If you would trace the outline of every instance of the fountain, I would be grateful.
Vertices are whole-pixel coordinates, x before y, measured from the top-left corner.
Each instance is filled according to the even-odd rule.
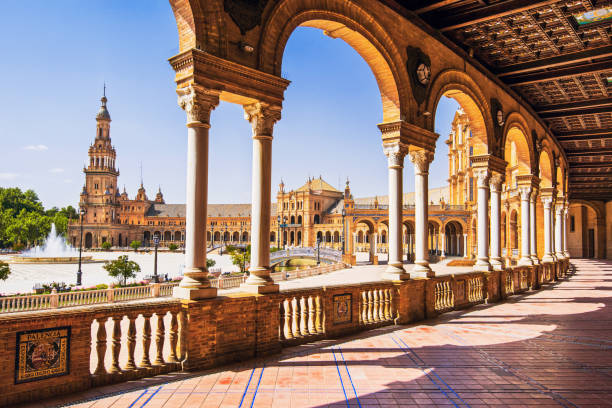
[[[51,229],[43,245],[32,248],[17,256],[12,257],[11,263],[78,263],[79,259],[79,251],[68,244],[62,236],[57,233],[55,225],[52,224]],[[82,256],[82,263],[94,262],[91,256]]]

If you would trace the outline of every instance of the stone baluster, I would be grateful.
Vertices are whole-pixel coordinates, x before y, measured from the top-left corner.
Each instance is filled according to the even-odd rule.
[[[298,302],[297,300],[294,296],[291,301],[292,317],[291,321],[292,325],[292,331],[293,337],[297,338],[301,337],[299,329],[299,319]]]
[[[306,300],[304,296],[301,296],[300,299],[299,303],[300,309],[300,332],[301,336],[308,336],[307,319],[308,314]]]
[[[168,362],[175,363],[173,362],[178,362],[177,353],[176,348],[177,350],[178,328],[178,323],[177,314],[173,312],[170,312],[171,316],[169,335],[170,351],[169,350]]]
[[[316,311],[315,316],[315,325],[317,333],[322,333],[324,332],[323,327],[322,310],[321,305],[321,297],[317,295],[315,298],[315,307]]]
[[[384,314],[385,320],[387,320],[391,319],[391,302],[390,297],[391,293],[391,289],[386,289],[382,291],[384,291],[385,303],[385,309]]]
[[[308,330],[309,334],[313,335],[316,334],[315,323],[315,318],[314,297],[312,296],[308,296]]]
[[[142,347],[143,353],[141,362],[140,366],[146,368],[151,367],[150,357],[149,356],[151,341],[151,326],[150,321],[152,314],[147,313],[143,313],[142,315],[144,319],[142,337]]]
[[[179,331],[178,332],[177,356],[180,362],[186,359],[187,355],[186,332],[187,334],[187,317],[185,311],[181,310],[178,314]]]
[[[362,299],[361,300],[361,319],[364,324],[368,322],[368,316],[367,312],[368,308],[367,292],[362,290],[361,295]]]
[[[373,301],[373,320],[376,322],[380,321],[379,320],[379,312],[380,306],[378,290],[374,289],[370,291],[372,293]]]
[[[156,322],[157,324],[155,340],[156,352],[156,357],[154,361],[155,365],[164,365],[163,352],[163,347],[164,345],[165,333],[164,314],[157,312],[156,315]]]
[[[119,357],[121,346],[121,323],[122,317],[112,317],[112,321],[113,329],[112,333],[111,350],[111,357],[112,357],[110,370],[108,371],[111,373],[120,373],[121,369],[119,363]]]
[[[97,365],[93,375],[101,375],[106,373],[105,362],[105,358],[107,346],[106,320],[98,319],[98,327],[96,339],[96,345]]]
[[[368,298],[367,307],[367,323],[371,323],[375,321],[373,315],[373,295],[371,291],[367,289],[367,300]]]
[[[134,370],[138,368],[135,362],[135,355],[134,357],[136,342],[136,326],[135,321],[137,316],[132,315],[128,315],[129,322],[128,327],[127,337],[127,341],[128,359],[125,368],[127,370]]]
[[[285,339],[292,339],[293,335],[291,329],[291,303],[288,298],[283,301],[284,316],[284,320],[283,331]]]

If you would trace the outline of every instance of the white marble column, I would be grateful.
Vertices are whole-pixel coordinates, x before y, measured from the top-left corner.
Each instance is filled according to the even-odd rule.
[[[413,272],[417,273],[422,276],[431,277],[435,276],[429,265],[427,250],[428,234],[428,173],[429,165],[433,159],[433,153],[423,150],[410,152],[410,156],[415,168],[415,258]]]
[[[477,218],[478,216],[477,224],[478,232],[477,241],[478,251],[476,264],[474,266],[474,271],[482,271],[486,272],[492,270],[489,260],[489,236],[488,220],[489,222],[488,211],[489,179],[490,177],[488,169],[484,168],[476,169],[477,185]]]
[[[551,239],[552,235],[551,214],[552,201],[553,201],[552,197],[542,197],[543,208],[544,234],[544,255],[542,259],[542,263],[549,263],[554,261],[554,258],[552,256],[552,243]]]
[[[246,282],[241,286],[242,290],[254,293],[268,293],[278,291],[278,285],[270,278],[270,248],[269,244],[271,209],[271,174],[273,126],[280,118],[280,108],[258,102],[251,105],[244,106],[245,118],[251,123],[253,132],[252,175],[251,242],[251,265],[249,270],[250,274]]]
[[[185,263],[184,276],[179,286],[173,289],[173,296],[178,298],[194,300],[215,297],[218,289],[211,287],[206,266],[206,242],[208,170],[210,114],[219,102],[218,94],[213,93],[194,85],[177,90],[179,106],[187,113],[187,167],[185,219]]]
[[[388,235],[388,264],[385,273],[385,278],[393,280],[404,280],[410,277],[403,268],[402,221],[403,197],[403,172],[404,158],[408,150],[398,142],[393,144],[384,145],[383,150],[388,159],[388,186],[389,190],[388,211],[389,216]]]
[[[446,257],[446,249],[447,245],[446,244],[446,234],[442,233],[440,234],[440,238],[442,242],[442,252],[441,256],[443,257]],[[450,248],[450,245],[449,246]]]
[[[563,227],[564,233],[563,231],[564,236],[563,243],[563,251],[566,259],[570,259],[570,254],[568,248],[568,232],[569,210],[569,202],[566,201],[564,209]]]
[[[523,266],[529,266],[533,265],[530,255],[530,227],[529,229],[530,221],[530,198],[532,190],[532,186],[520,186],[519,191],[521,203],[521,257],[518,262],[518,265]]]
[[[500,246],[501,208],[500,210],[501,202],[501,187],[503,179],[501,175],[495,172],[490,179],[490,209],[491,213],[490,220],[491,223],[490,228],[491,232],[490,241],[490,261],[491,265],[494,270],[502,270],[503,266],[501,261]]]
[[[551,206],[550,215],[550,226],[551,224],[550,231],[551,253],[552,258],[555,262],[557,261],[557,257],[555,251],[556,246],[555,241],[556,241],[555,232],[555,216],[556,198],[553,198],[553,201]]]
[[[560,260],[566,258],[563,250],[563,235],[562,231],[563,225],[563,215],[564,209],[562,201],[555,206],[555,253],[556,257]]]
[[[469,259],[468,242],[468,234],[466,233],[464,234],[463,235],[463,245],[464,257],[465,259]]]
[[[529,225],[530,235],[530,257],[534,265],[539,265],[539,260],[537,256],[537,250],[536,231],[537,227],[536,218],[536,205],[537,191],[538,190],[534,189],[530,197],[530,221]]]

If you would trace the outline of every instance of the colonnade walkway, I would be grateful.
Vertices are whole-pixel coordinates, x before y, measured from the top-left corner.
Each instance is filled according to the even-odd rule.
[[[94,389],[84,393],[33,404],[28,406],[129,407],[329,407],[443,406],[454,407],[595,407],[612,406],[612,261],[572,260],[577,273],[539,291],[511,297],[504,303],[477,306],[467,310],[446,313],[436,319],[405,326],[389,326],[332,341],[328,340],[284,349],[282,354],[197,373],[176,373]]]

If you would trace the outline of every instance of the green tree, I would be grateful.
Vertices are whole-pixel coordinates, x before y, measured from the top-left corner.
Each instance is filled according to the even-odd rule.
[[[171,251],[175,251],[179,248],[178,247],[176,244],[172,243],[170,245],[169,243],[168,249]]]
[[[232,260],[232,263],[240,268],[240,271],[244,273],[247,267],[250,262],[251,252],[251,246],[249,245],[244,248],[234,247],[228,246],[227,250]]]
[[[137,252],[138,248],[142,246],[142,245],[141,241],[135,240],[130,243],[130,247],[136,252]]]
[[[111,245],[112,246],[110,242],[106,241],[101,244],[102,249],[107,251],[111,249]]]
[[[140,266],[135,262],[129,260],[127,255],[122,255],[117,260],[107,261],[103,267],[108,273],[112,278],[118,278],[121,284],[125,286],[127,279],[135,277],[137,272],[140,272]]]
[[[10,264],[0,261],[0,280],[6,280],[10,274],[11,273],[9,265]]]
[[[206,264],[207,269],[213,267],[216,263],[216,261],[214,259],[208,258],[207,257]]]

